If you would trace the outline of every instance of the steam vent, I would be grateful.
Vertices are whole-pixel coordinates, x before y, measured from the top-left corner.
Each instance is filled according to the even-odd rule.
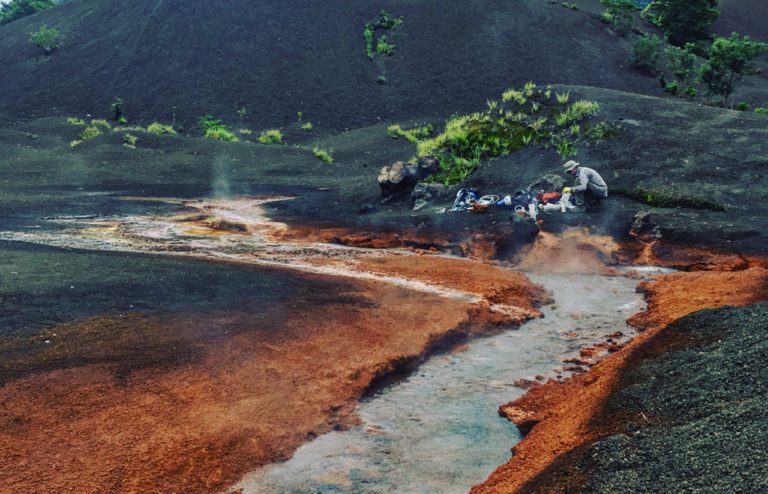
[[[299,0],[0,0],[0,494],[255,494],[768,493],[768,17],[764,0],[399,1]]]

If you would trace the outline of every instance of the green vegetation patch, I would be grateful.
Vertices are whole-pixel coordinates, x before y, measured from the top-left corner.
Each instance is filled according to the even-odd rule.
[[[363,34],[366,50],[366,54],[369,60],[373,60],[375,54],[378,53],[384,55],[393,55],[395,51],[395,44],[388,41],[386,34],[382,34],[376,41],[376,35],[377,31],[387,32],[388,31],[393,31],[399,27],[404,21],[404,17],[394,17],[384,10],[381,10],[377,17],[371,22],[365,24]]]
[[[123,146],[127,147],[131,149],[135,149],[138,138],[129,133],[125,133],[127,134],[123,135],[122,140]]]
[[[61,32],[54,28],[50,28],[46,25],[42,25],[37,31],[29,33],[29,41],[44,49],[47,54],[51,54],[52,52],[60,47],[62,37]]]
[[[65,121],[69,124],[82,126],[85,125],[85,121],[82,119],[75,117],[67,117]]]
[[[620,130],[617,125],[591,120],[599,112],[599,106],[595,101],[579,100],[569,104],[571,93],[553,93],[551,86],[541,90],[532,81],[520,89],[509,89],[503,93],[501,101],[488,101],[486,111],[452,117],[447,121],[443,132],[431,138],[412,131],[404,131],[398,126],[390,126],[387,133],[391,136],[403,137],[416,144],[416,155],[411,161],[433,154],[439,162],[440,171],[430,179],[448,185],[461,183],[483,160],[512,153],[529,145],[536,144],[554,148],[563,158],[576,155],[578,146],[582,144],[593,144],[612,137]]]
[[[112,125],[107,121],[103,119],[92,119],[91,122],[91,126],[100,127],[106,130],[110,130],[112,129]]]
[[[613,24],[615,31],[621,36],[626,36],[631,33],[634,26],[635,18],[635,12],[640,10],[633,0],[600,0],[601,4],[606,7],[605,11],[601,14],[601,20],[607,23]]]
[[[312,123],[310,122],[306,122],[300,126],[300,129],[307,132],[311,131],[314,127]]]
[[[323,149],[318,146],[313,146],[312,151],[313,155],[318,158],[324,162],[331,165],[334,161],[330,150]]]
[[[148,133],[156,135],[164,135],[162,134],[176,135],[177,133],[171,125],[164,124],[157,122],[153,122],[152,124],[148,125],[145,131]]]
[[[206,115],[198,119],[198,126],[203,132],[203,136],[206,138],[231,142],[236,142],[239,140],[234,133],[227,128],[220,119],[217,119],[211,115]]]
[[[707,198],[695,195],[687,191],[665,186],[647,188],[641,187],[627,188],[615,187],[611,189],[611,193],[624,196],[632,199],[655,207],[670,208],[685,208],[716,211],[726,211],[724,206]]]
[[[258,138],[258,142],[265,144],[283,144],[283,135],[281,131],[277,129],[268,129],[270,130],[263,131]]]
[[[414,144],[418,144],[421,138],[425,138],[430,136],[434,130],[432,125],[430,124],[415,127],[405,131],[399,124],[394,124],[387,127],[387,134],[394,139],[401,137]]]
[[[236,142],[239,140],[234,133],[225,127],[220,127],[216,128],[210,128],[205,131],[204,136],[206,138],[231,142]]]
[[[54,7],[56,4],[54,0],[11,0],[11,1],[0,6],[0,25],[6,24],[20,18],[28,16],[40,11]]]

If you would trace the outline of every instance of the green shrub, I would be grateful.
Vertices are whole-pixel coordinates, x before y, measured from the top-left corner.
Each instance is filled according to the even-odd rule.
[[[373,24],[369,23],[364,26],[364,37],[367,57],[372,60],[374,55],[373,48],[373,43],[374,29]]]
[[[38,31],[29,33],[29,41],[35,44],[45,50],[46,54],[50,54],[60,46],[61,39],[62,37],[60,31],[54,28],[50,28],[46,25],[42,25]]]
[[[647,71],[655,74],[660,72],[660,62],[664,53],[663,42],[657,35],[644,35],[636,39],[632,44],[632,49],[631,64]]]
[[[768,107],[757,107],[759,108],[755,108],[754,111],[755,113],[764,114],[768,114]]]
[[[252,135],[252,130],[244,128],[238,129],[238,131],[241,135]]]
[[[206,115],[199,118],[197,123],[199,128],[204,131],[206,130],[219,128],[224,127],[222,119],[217,119],[210,115]]]
[[[643,15],[652,23],[660,27],[671,44],[681,47],[690,42],[695,43],[708,37],[711,24],[719,17],[718,0],[654,0],[643,10]]]
[[[313,125],[311,122],[307,122],[302,125],[301,125],[300,129],[307,132],[311,131],[313,129]]]
[[[390,137],[395,138],[402,137],[413,144],[417,144],[420,142],[420,138],[427,138],[433,131],[433,126],[430,124],[413,128],[408,130],[403,130],[401,126],[397,124],[388,126],[387,133]]]
[[[122,142],[124,146],[135,150],[135,146],[138,139],[137,137],[132,135],[133,134],[126,133],[122,138]]]
[[[154,122],[146,127],[146,132],[148,133],[158,135],[168,134],[172,135],[176,135],[177,133],[171,125],[164,124],[156,122]]]
[[[691,94],[689,90],[694,82],[697,73],[696,62],[696,57],[694,53],[695,46],[690,42],[682,48],[675,46],[669,46],[664,50],[664,54],[671,72],[677,78],[674,88],[667,87],[666,89],[676,96],[680,97]]]
[[[447,121],[443,132],[431,138],[420,140],[415,138],[417,150],[417,158],[429,155],[436,156],[441,170],[431,179],[450,185],[461,182],[474,170],[481,160],[511,153],[528,145],[539,143],[553,147],[563,157],[576,155],[578,144],[587,143],[596,143],[614,135],[619,127],[604,123],[594,123],[588,120],[599,111],[599,105],[593,101],[579,100],[565,107],[571,93],[557,94],[551,99],[551,92],[534,91],[535,85],[519,91],[513,89],[506,91],[501,103],[482,112],[453,117]],[[524,100],[537,103],[542,112],[537,115],[526,106],[521,108],[519,102]],[[404,132],[399,126],[389,126],[388,133],[392,136],[402,136]]]
[[[229,130],[225,127],[221,126],[222,127],[209,128],[205,130],[204,137],[206,138],[225,141],[232,142],[237,142],[238,138]]]
[[[749,104],[743,101],[735,105],[735,109],[739,111],[747,111],[749,108]]]
[[[708,59],[701,69],[700,80],[706,84],[710,94],[722,96],[721,105],[727,106],[729,99],[742,79],[743,75],[753,75],[759,73],[759,69],[754,65],[753,60],[768,51],[768,44],[749,40],[749,36],[740,37],[735,31],[730,38],[716,37],[708,51]]]
[[[377,30],[382,31],[392,31],[401,25],[404,19],[400,17],[395,18],[385,11],[381,10],[377,17],[371,22],[365,24],[363,33],[366,49],[366,54],[369,60],[372,60],[376,52],[383,55],[393,55],[395,51],[395,44],[388,42],[386,35],[382,35],[376,42],[374,52],[374,39]]]
[[[110,105],[112,115],[114,120],[123,125],[127,123],[123,115],[123,110],[122,108],[123,104],[123,100],[116,96]]]
[[[278,144],[283,143],[283,135],[281,131],[276,129],[268,129],[270,130],[263,131],[259,137],[258,141],[263,144]]]
[[[85,121],[82,119],[74,117],[67,117],[66,119],[67,123],[74,125],[85,125]]]
[[[79,136],[81,141],[85,141],[90,140],[102,135],[102,131],[97,125],[92,125],[87,127],[83,130]]]
[[[0,25],[6,24],[15,20],[35,13],[44,10],[54,7],[56,4],[54,0],[11,0],[11,1],[0,6]]]
[[[639,9],[632,0],[600,0],[602,5],[606,6],[606,10],[602,13],[601,18],[605,21],[613,24],[616,32],[621,36],[627,36],[632,30],[635,21],[634,14]]]
[[[112,128],[111,124],[107,121],[103,119],[92,119],[91,121],[91,125],[94,126],[98,127],[102,127],[107,130],[111,130]]]
[[[315,146],[311,149],[314,156],[320,159],[324,162],[331,165],[334,161],[330,151],[319,147],[320,146]]]
[[[199,118],[197,123],[199,128],[201,129],[205,138],[233,142],[237,142],[238,138],[223,124],[222,120],[214,118],[212,115],[206,115]]]
[[[384,55],[390,56],[395,53],[395,44],[388,42],[386,35],[382,35],[378,40],[376,48],[377,53]]]

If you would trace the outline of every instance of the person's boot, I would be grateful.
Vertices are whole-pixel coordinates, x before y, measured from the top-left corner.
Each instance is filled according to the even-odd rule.
[[[584,192],[573,192],[572,195],[573,203],[574,207],[568,209],[568,212],[578,213],[579,212],[585,212],[586,210],[584,199]]]

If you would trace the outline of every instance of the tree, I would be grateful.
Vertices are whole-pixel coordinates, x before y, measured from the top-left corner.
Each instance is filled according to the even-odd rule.
[[[696,57],[693,52],[695,47],[692,43],[688,43],[682,48],[674,46],[669,46],[665,51],[670,70],[677,79],[677,85],[674,92],[676,96],[681,97],[686,94],[691,94],[696,90],[693,86],[694,80],[697,74],[696,67]]]
[[[30,33],[29,40],[45,50],[46,54],[50,55],[52,52],[60,46],[61,34],[56,28],[48,28],[48,26],[43,24],[38,31]]]
[[[663,53],[663,42],[657,35],[645,35],[636,38],[632,45],[632,51],[631,64],[654,74],[660,72],[660,60]]]
[[[654,24],[662,29],[671,44],[681,47],[690,42],[696,42],[708,37],[711,24],[719,17],[718,0],[653,0],[643,11],[644,15]]]
[[[633,28],[635,19],[634,14],[639,9],[632,0],[600,0],[602,5],[606,6],[606,10],[602,13],[601,18],[607,22],[611,22],[614,26],[617,33],[621,36],[625,36],[629,34]]]
[[[35,13],[39,11],[45,10],[55,6],[56,4],[54,0],[12,0],[12,1],[1,6],[0,7],[0,25],[8,23],[12,21]]]
[[[722,96],[721,106],[726,106],[737,85],[741,82],[743,75],[753,75],[759,73],[752,61],[758,57],[768,51],[768,44],[749,40],[748,36],[741,37],[735,32],[728,38],[717,37],[708,51],[708,59],[701,69],[700,79],[707,85],[710,94],[716,94]]]

